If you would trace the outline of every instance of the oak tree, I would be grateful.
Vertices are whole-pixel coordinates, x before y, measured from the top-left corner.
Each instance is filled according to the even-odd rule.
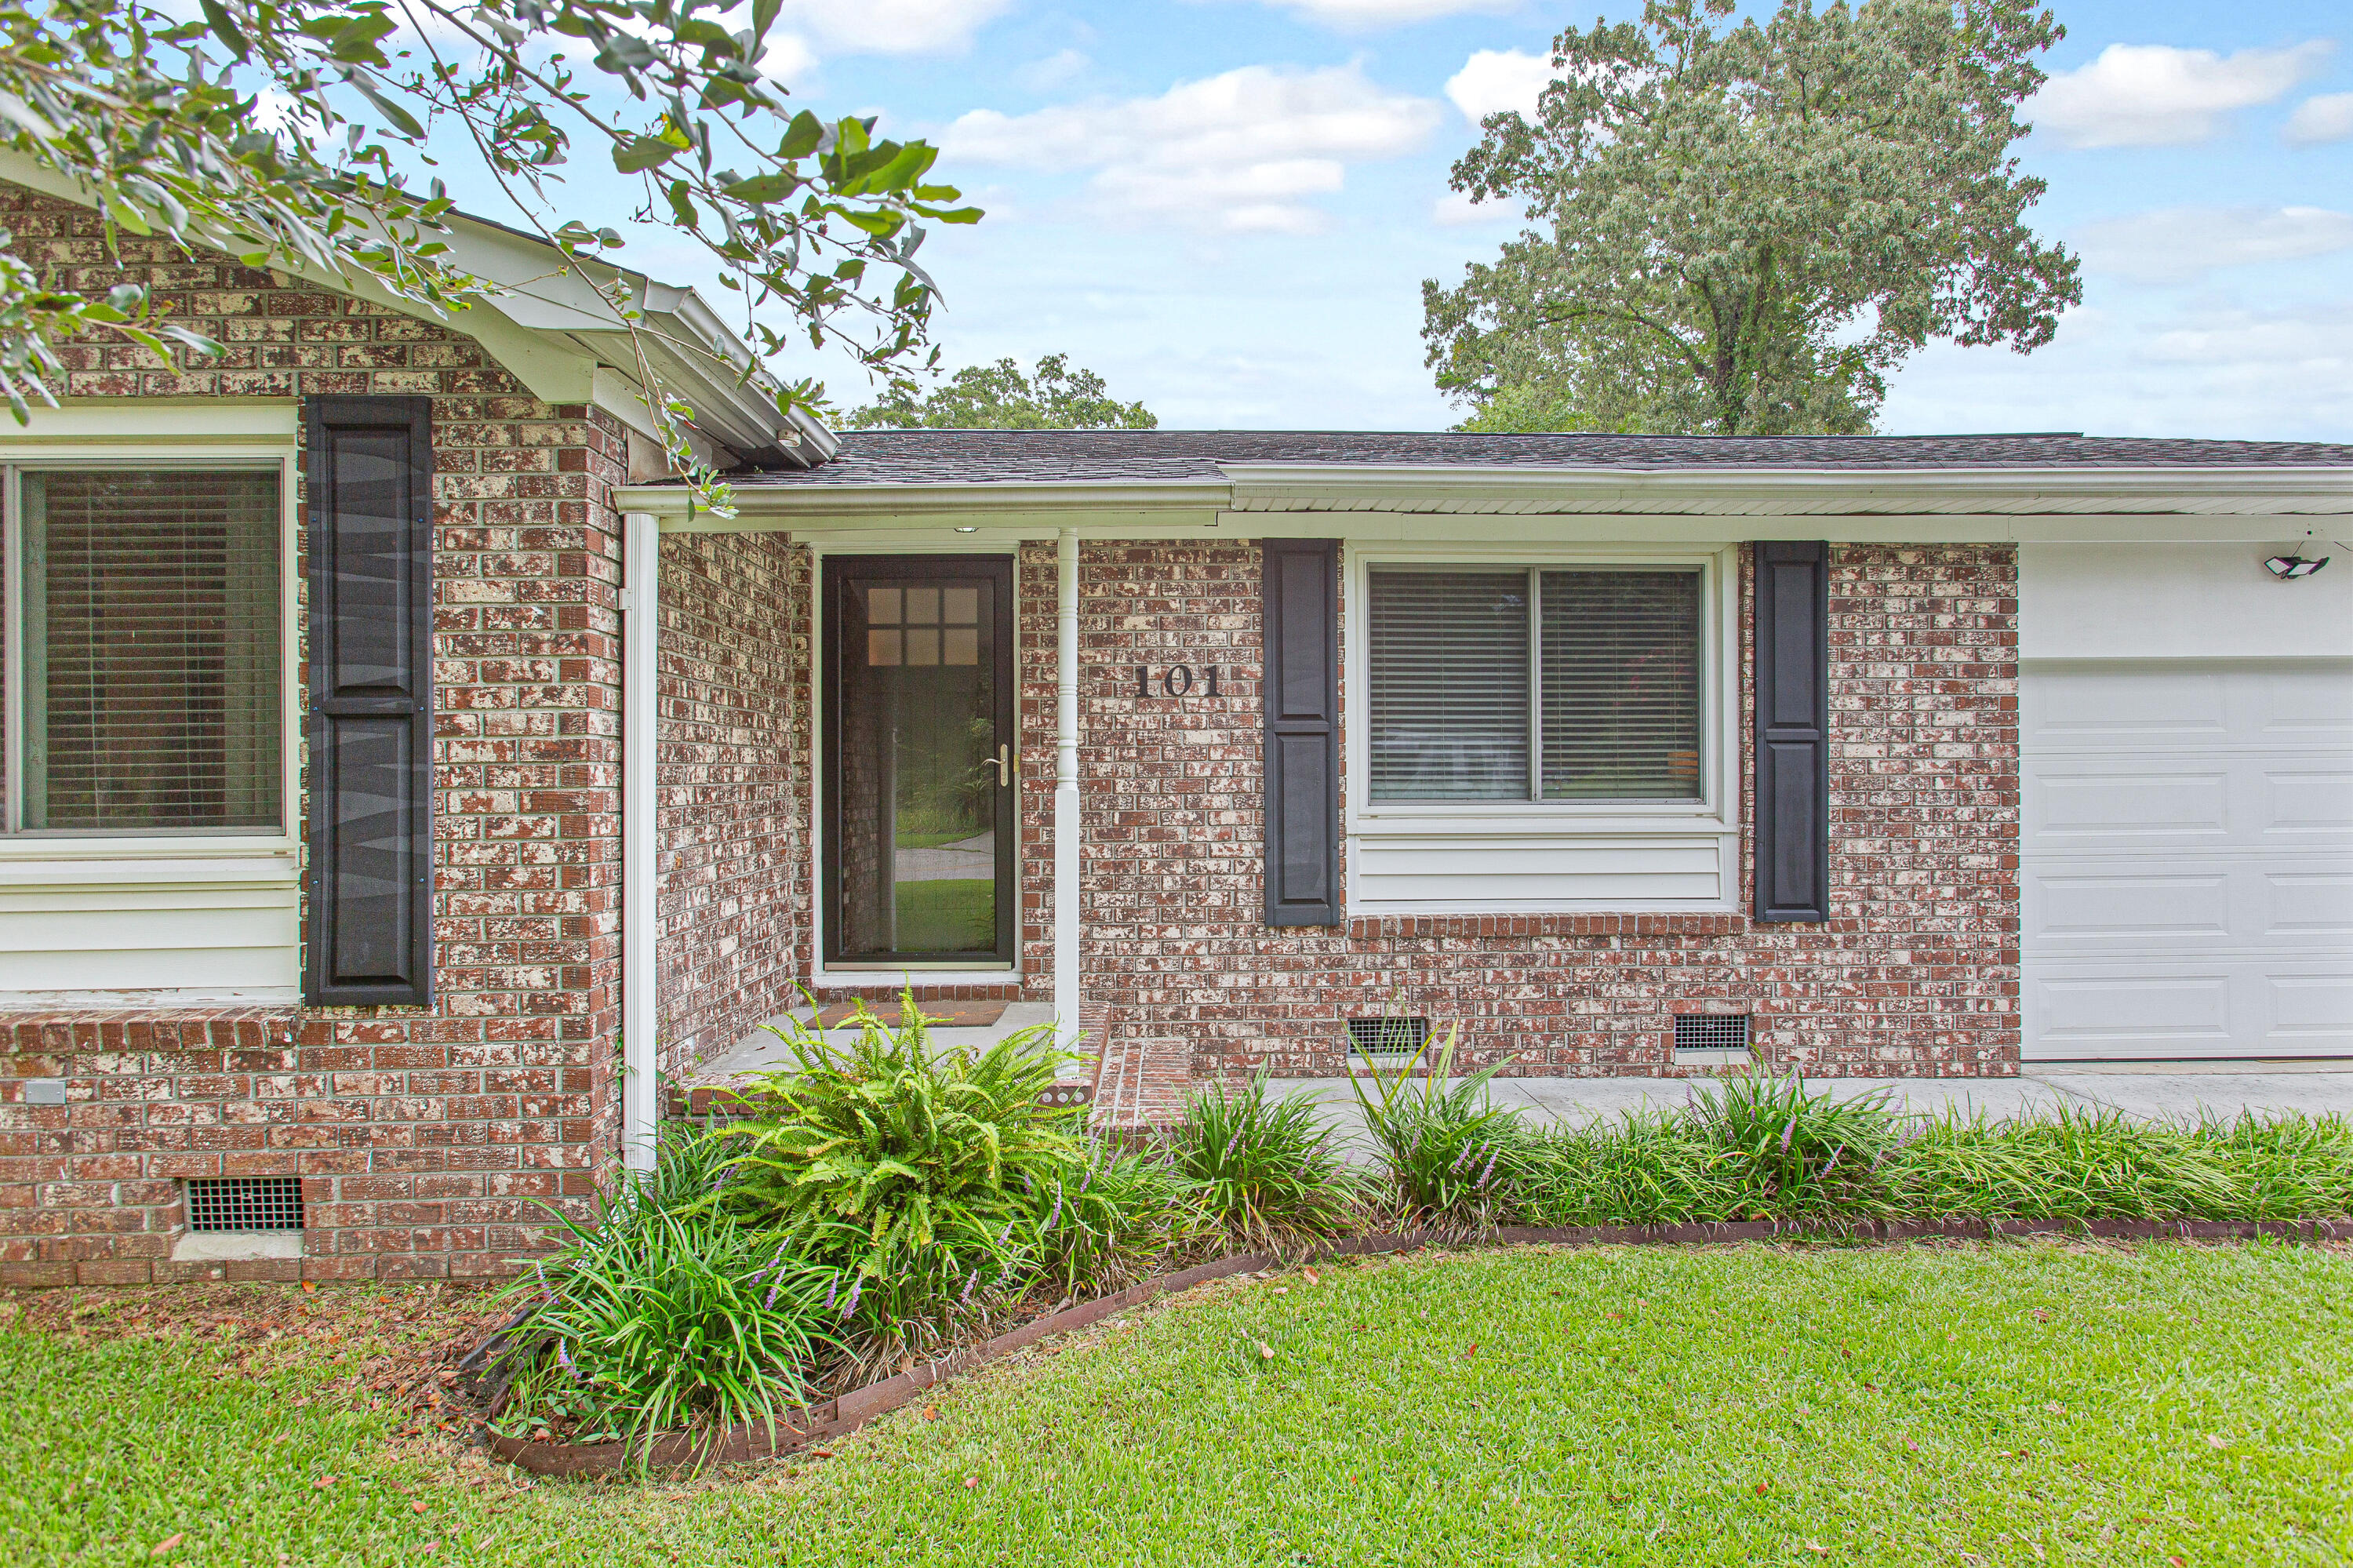
[[[2045,182],[2021,173],[2011,147],[2029,132],[2015,111],[2045,79],[2034,59],[2064,35],[2050,13],[2022,0],[1784,1],[1767,21],[1725,26],[1734,0],[1650,0],[1640,21],[1563,31],[1533,121],[1511,111],[1485,118],[1481,141],[1453,166],[1451,185],[1475,199],[1520,203],[1532,226],[1451,287],[1425,282],[1425,338],[1439,386],[1472,409],[1465,428],[1748,434],[1867,432],[1886,392],[1886,374],[1932,339],[2032,350],[2050,341],[2061,312],[2082,298],[2076,258],[2037,238],[2025,221]]]
[[[638,344],[640,378],[681,469],[692,469],[681,418],[644,355],[646,326],[614,258],[623,241],[613,227],[565,216],[559,191],[569,158],[605,161],[637,189],[634,217],[700,241],[735,296],[736,326],[763,360],[799,342],[844,349],[872,372],[900,376],[924,348],[936,287],[914,258],[927,222],[969,223],[980,215],[932,176],[934,147],[874,138],[871,121],[795,112],[760,64],[780,0],[197,0],[193,16],[134,0],[0,0],[0,132],[5,145],[95,198],[109,235],[156,235],[322,281],[364,281],[438,313],[457,313],[498,289],[459,267],[445,238],[453,203],[437,169],[461,162],[495,183],[520,214],[594,283]],[[0,231],[0,387],[21,421],[30,400],[52,401],[59,339],[106,328],[164,355],[216,352],[134,282],[93,291],[37,274]],[[823,388],[807,380],[768,383],[781,410],[819,406]]]
[[[1084,369],[1071,370],[1066,355],[1042,355],[1032,377],[1009,356],[989,365],[962,367],[927,396],[918,397],[911,386],[893,387],[880,401],[852,412],[846,423],[855,429],[1155,429],[1158,419],[1139,402],[1123,404],[1112,397],[1101,376]]]

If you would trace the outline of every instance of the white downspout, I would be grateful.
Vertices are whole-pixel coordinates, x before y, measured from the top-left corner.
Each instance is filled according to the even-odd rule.
[[[625,1067],[621,1090],[621,1134],[624,1162],[631,1169],[649,1171],[654,1166],[659,1107],[656,794],[659,522],[652,513],[629,513],[623,515],[625,554],[623,584],[622,961],[621,1015]]]
[[[1081,1010],[1080,916],[1080,795],[1078,771],[1079,546],[1076,528],[1063,527],[1058,536],[1056,775],[1053,816],[1054,1004],[1060,1044],[1068,1048],[1077,1044]]]

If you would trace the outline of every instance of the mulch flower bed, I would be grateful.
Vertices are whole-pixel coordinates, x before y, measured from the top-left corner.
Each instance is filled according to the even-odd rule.
[[[1789,1240],[1890,1243],[1926,1240],[1969,1240],[2055,1234],[2110,1240],[2229,1240],[2267,1236],[2318,1242],[2353,1242],[2353,1220],[2245,1222],[2120,1220],[2063,1221],[1957,1219],[1939,1222],[1758,1222],[1626,1227],[1502,1227],[1468,1239],[1461,1234],[1422,1231],[1374,1234],[1306,1245],[1293,1254],[1240,1253],[1151,1278],[1110,1295],[1039,1316],[1002,1333],[808,1407],[794,1421],[744,1424],[719,1432],[673,1432],[641,1452],[624,1443],[570,1444],[509,1436],[483,1425],[482,1438],[495,1457],[538,1475],[596,1477],[772,1458],[836,1440],[954,1376],[1048,1338],[1073,1331],[1155,1299],[1211,1281],[1334,1257],[1458,1245],[1680,1245]],[[489,1370],[501,1355],[502,1330],[477,1343],[467,1363]],[[477,1383],[493,1419],[504,1399],[503,1383]]]

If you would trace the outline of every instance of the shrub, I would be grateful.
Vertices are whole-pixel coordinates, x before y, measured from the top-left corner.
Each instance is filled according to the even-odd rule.
[[[1508,1210],[1520,1155],[1531,1137],[1518,1112],[1490,1104],[1487,1087],[1498,1068],[1489,1067],[1450,1087],[1460,1026],[1451,1026],[1434,1051],[1427,1040],[1407,1073],[1365,1076],[1350,1072],[1351,1089],[1364,1116],[1365,1128],[1392,1185],[1400,1221],[1410,1224],[1493,1225]]]
[[[1721,1150],[1725,1157],[1716,1170],[1740,1188],[1739,1204],[1758,1217],[1821,1213],[1858,1215],[1879,1212],[1876,1170],[1897,1140],[1897,1124],[1884,1090],[1845,1100],[1808,1091],[1801,1075],[1743,1074],[1701,1084],[1685,1112],[1701,1140]]]
[[[794,1054],[796,1065],[754,1081],[755,1115],[713,1134],[730,1150],[726,1203],[788,1238],[794,1251],[845,1270],[849,1279],[837,1309],[865,1355],[919,1348],[946,1336],[957,1321],[985,1312],[1028,1287],[1044,1254],[1039,1234],[1054,1193],[1083,1184],[1089,1162],[1078,1125],[1084,1108],[1041,1105],[1059,1060],[1049,1026],[1018,1032],[979,1053],[932,1049],[924,1022],[910,995],[896,1030],[860,1008],[856,1043],[839,1048],[798,1024],[775,1031]]]
[[[1588,1226],[1711,1223],[1730,1219],[1740,1213],[1746,1186],[1733,1171],[1731,1156],[1721,1146],[1704,1141],[1686,1115],[1652,1110],[1640,1110],[1577,1126],[1558,1122],[1533,1134],[1515,1154],[1513,1187],[1519,1213],[1527,1223],[1549,1226]]]
[[[1356,1211],[1356,1183],[1340,1163],[1313,1105],[1304,1098],[1270,1099],[1266,1076],[1262,1073],[1237,1091],[1213,1082],[1189,1097],[1184,1118],[1171,1133],[1176,1172],[1194,1186],[1205,1213],[1248,1245],[1271,1244],[1285,1233],[1324,1234],[1345,1228]]]
[[[2341,1116],[2258,1115],[2250,1113],[2230,1122],[2201,1122],[2194,1137],[2231,1174],[2240,1188],[2239,1212],[2229,1218],[2292,1219],[2353,1213],[2353,1122]]]
[[[833,1273],[792,1255],[786,1243],[712,1206],[664,1207],[656,1179],[629,1175],[601,1203],[597,1224],[586,1228],[565,1219],[566,1240],[556,1257],[513,1288],[543,1298],[533,1325],[546,1336],[515,1380],[508,1409],[510,1427],[568,1424],[580,1440],[622,1438],[643,1453],[656,1434],[687,1428],[716,1435],[739,1421],[774,1422],[786,1408],[808,1402],[810,1368],[833,1344],[821,1306]]]
[[[1208,1225],[1197,1192],[1164,1153],[1124,1154],[1089,1139],[1076,1182],[1060,1177],[1050,1192],[1041,1189],[1035,1196],[1040,1263],[1045,1277],[1067,1295],[1103,1294],[1124,1287],[1196,1239]]]

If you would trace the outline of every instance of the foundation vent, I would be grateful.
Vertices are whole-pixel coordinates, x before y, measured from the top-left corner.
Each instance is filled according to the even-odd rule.
[[[1689,1013],[1673,1016],[1673,1048],[1678,1063],[1730,1065],[1746,1062],[1750,1052],[1752,1018],[1747,1014],[1709,1014]]]
[[[303,1204],[300,1179],[290,1177],[189,1180],[185,1184],[188,1229],[196,1233],[243,1233],[274,1231],[301,1231],[303,1227]]]
[[[1392,1016],[1350,1019],[1346,1024],[1353,1053],[1369,1064],[1379,1065],[1405,1065],[1421,1050],[1430,1034],[1430,1023],[1426,1018]]]

